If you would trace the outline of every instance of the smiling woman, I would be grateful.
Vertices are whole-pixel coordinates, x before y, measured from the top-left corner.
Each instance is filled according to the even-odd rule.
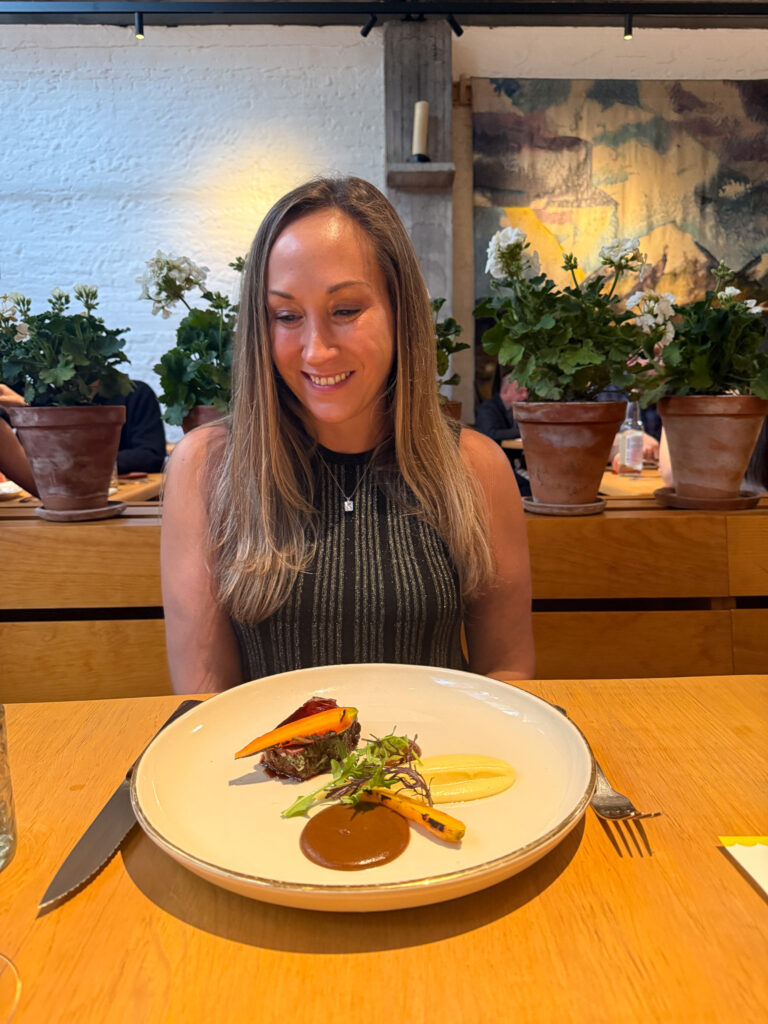
[[[189,433],[173,453],[166,486],[162,542],[163,594],[171,675],[177,691],[220,690],[251,678],[317,665],[359,662],[391,662],[465,668],[460,641],[461,622],[466,626],[470,669],[502,678],[529,678],[534,674],[528,553],[519,494],[505,455],[492,442],[445,419],[438,404],[432,311],[412,245],[390,202],[367,181],[323,178],[296,189],[277,202],[260,226],[246,262],[233,365],[233,413],[228,421]]]

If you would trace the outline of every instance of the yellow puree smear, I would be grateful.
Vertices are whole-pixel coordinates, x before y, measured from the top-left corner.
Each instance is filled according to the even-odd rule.
[[[417,768],[430,785],[433,800],[435,804],[465,801],[483,798],[500,793],[512,786],[516,777],[513,767],[502,759],[476,754],[454,754],[423,758]]]

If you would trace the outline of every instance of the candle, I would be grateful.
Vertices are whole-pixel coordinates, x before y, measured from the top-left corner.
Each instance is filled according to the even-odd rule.
[[[414,118],[412,144],[412,154],[415,156],[427,156],[427,140],[428,118],[429,103],[426,101],[417,101],[414,107]]]

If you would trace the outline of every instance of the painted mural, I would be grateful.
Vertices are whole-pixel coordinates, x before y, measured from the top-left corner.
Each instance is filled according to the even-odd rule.
[[[568,283],[561,268],[563,252],[574,251],[586,275],[599,268],[598,249],[616,237],[638,237],[650,264],[642,285],[673,294],[679,304],[701,297],[710,283],[709,269],[722,259],[738,274],[736,283],[760,302],[768,298],[768,81],[670,81],[473,79],[475,293],[478,298],[489,293],[485,269],[487,241],[500,226],[521,227],[540,256],[543,269],[559,284]]]

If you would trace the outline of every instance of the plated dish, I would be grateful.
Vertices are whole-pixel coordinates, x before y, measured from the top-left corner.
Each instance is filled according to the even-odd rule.
[[[421,666],[375,664],[321,667],[262,678],[213,697],[169,726],[149,745],[133,775],[131,795],[138,822],[155,843],[187,868],[216,885],[258,900],[308,909],[338,911],[384,910],[423,905],[461,896],[490,886],[528,867],[559,843],[583,816],[594,785],[593,757],[581,732],[549,704],[519,688],[469,673]],[[446,844],[419,832],[399,859],[359,873],[329,870],[308,860],[298,848],[306,817],[283,819],[280,813],[297,797],[318,788],[318,778],[302,782],[269,778],[256,757],[234,761],[233,752],[317,693],[358,708],[364,735],[383,735],[395,731],[417,737],[424,756],[478,749],[514,765],[517,780],[510,789],[488,798],[458,805],[467,833],[461,844]]]
[[[0,501],[5,500],[10,500],[16,497],[22,493],[22,488],[12,481],[4,480],[0,482]]]

